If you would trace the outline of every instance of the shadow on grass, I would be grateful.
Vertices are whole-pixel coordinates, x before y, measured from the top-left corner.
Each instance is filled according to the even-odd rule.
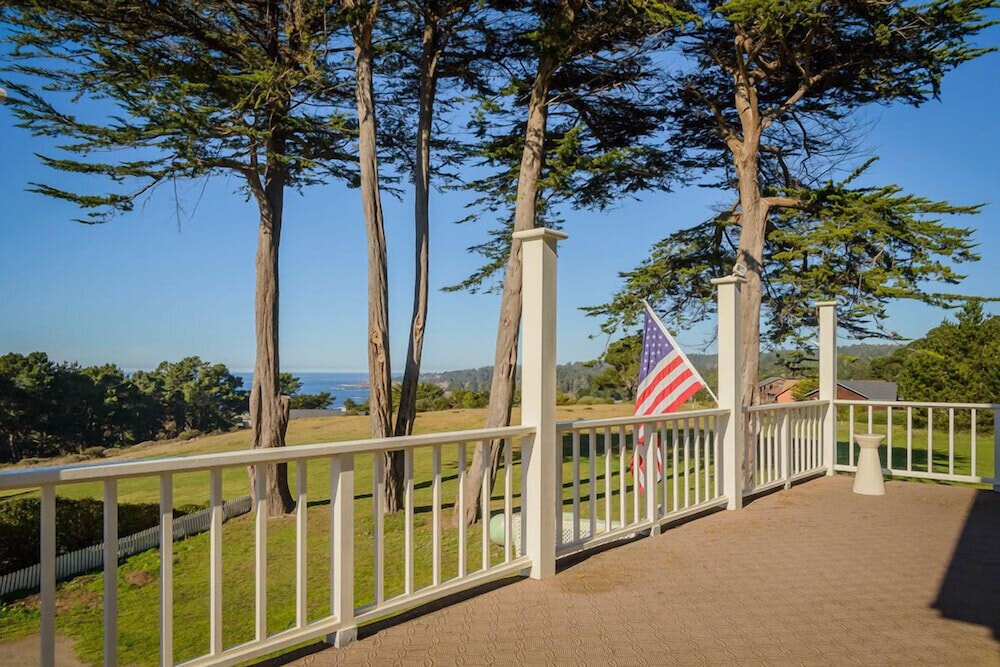
[[[987,490],[977,491],[939,590],[937,600],[931,605],[945,618],[984,626],[991,629],[994,639],[1000,640],[1000,493]]]
[[[912,451],[912,459],[908,469],[907,449],[894,444],[892,450],[892,470],[912,470],[922,472],[928,472],[928,454],[925,442],[919,446],[915,442]],[[949,454],[946,443],[943,448],[940,444],[936,444],[932,449],[932,472],[945,473],[949,471]],[[954,455],[954,467],[956,474],[969,474],[970,468],[970,458],[964,454],[956,451]],[[848,442],[840,439],[837,444],[837,463],[843,465],[850,464]],[[879,448],[880,461],[885,465],[887,458],[887,446],[882,444]],[[858,458],[858,449],[855,444],[855,465]]]

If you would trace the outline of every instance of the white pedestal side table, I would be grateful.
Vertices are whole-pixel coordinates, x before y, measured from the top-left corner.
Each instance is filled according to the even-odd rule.
[[[855,434],[855,439],[860,449],[853,489],[854,493],[864,495],[884,495],[885,493],[882,469],[879,453],[879,448],[886,436],[870,434]]]

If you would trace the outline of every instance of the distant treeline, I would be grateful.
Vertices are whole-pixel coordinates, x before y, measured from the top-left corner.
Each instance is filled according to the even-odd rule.
[[[148,440],[192,437],[201,433],[232,429],[247,406],[247,395],[241,378],[231,374],[225,365],[206,362],[197,357],[189,357],[176,362],[162,362],[154,370],[129,373],[112,364],[93,366],[52,362],[44,352],[34,352],[27,355],[12,353],[0,356],[0,462],[74,454],[89,458],[102,455],[105,448],[125,447]],[[299,395],[301,384],[293,375],[282,373],[281,389],[292,396],[292,407],[327,407],[333,399],[329,394]]]
[[[635,335],[614,341],[600,358],[589,362],[575,362],[557,366],[557,387],[561,403],[590,398],[600,400],[628,400],[633,398],[638,374],[638,363],[641,347],[641,336]],[[856,344],[840,347],[840,379],[878,379],[878,364],[872,369],[873,360],[884,359],[900,349],[901,345]],[[422,374],[420,381],[435,385],[449,392],[461,391],[486,392],[487,400],[492,376],[492,366],[458,370]],[[809,375],[814,364],[807,361],[796,372],[788,369],[789,352],[769,352],[761,355],[761,377],[778,376]],[[688,357],[711,387],[715,388],[717,375],[717,357],[713,354],[688,353]],[[709,399],[705,393],[697,399]],[[520,380],[520,368],[517,375]]]

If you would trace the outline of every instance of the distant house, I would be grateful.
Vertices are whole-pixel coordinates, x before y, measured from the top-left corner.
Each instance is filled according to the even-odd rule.
[[[864,380],[846,380],[838,382],[836,399],[842,400],[899,401],[897,384],[893,382]],[[813,400],[817,398],[820,390],[816,389],[804,396],[806,400]]]
[[[800,381],[798,379],[784,378],[775,376],[767,378],[759,383],[759,388],[760,402],[764,403],[787,402],[795,399],[790,399],[782,401],[778,398],[786,393],[790,398],[791,394],[790,390]]]
[[[775,398],[775,403],[783,404],[795,402],[796,400],[793,389],[799,382],[799,380],[791,380],[786,384],[786,388],[778,393]]]

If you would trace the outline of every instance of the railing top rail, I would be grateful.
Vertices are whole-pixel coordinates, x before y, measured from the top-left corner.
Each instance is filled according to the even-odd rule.
[[[356,454],[389,450],[402,450],[435,445],[488,440],[533,435],[536,429],[532,426],[512,426],[505,427],[416,435],[394,438],[372,439],[225,452],[171,457],[55,467],[14,470],[0,473],[0,490],[22,489],[51,484],[73,483],[172,473],[180,473],[243,465],[280,463],[346,454]]]
[[[683,419],[704,417],[728,415],[730,410],[715,408],[708,409],[685,411],[659,415],[641,416],[632,415],[620,417],[560,422],[556,425],[558,431],[598,428],[617,426],[624,426],[636,424],[646,424]]]
[[[750,406],[744,409],[744,412],[776,411],[788,409],[794,409],[806,407],[812,407],[821,405],[825,405],[829,402],[825,400],[811,400],[807,401],[797,401],[789,403],[769,403]]]
[[[896,407],[950,408],[963,409],[996,409],[1000,408],[1000,404],[978,403],[959,403],[937,402],[895,401],[849,400],[845,399],[838,399],[833,402],[837,405],[876,406],[881,407],[885,406]]]

